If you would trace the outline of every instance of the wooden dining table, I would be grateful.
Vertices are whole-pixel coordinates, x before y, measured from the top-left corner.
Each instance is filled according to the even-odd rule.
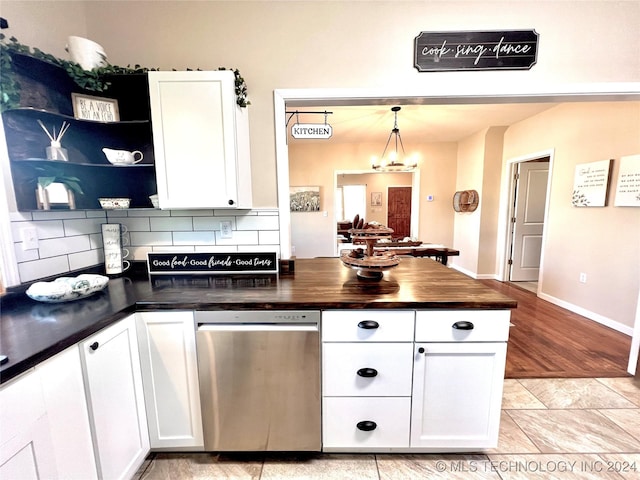
[[[461,255],[458,250],[438,244],[433,244],[423,243],[419,245],[403,246],[386,246],[383,244],[379,243],[373,248],[378,251],[387,251],[392,252],[397,255],[404,255],[418,257],[430,257],[435,259],[444,265],[447,265],[449,257]],[[361,248],[359,244],[344,243],[340,245],[340,249],[346,249]]]

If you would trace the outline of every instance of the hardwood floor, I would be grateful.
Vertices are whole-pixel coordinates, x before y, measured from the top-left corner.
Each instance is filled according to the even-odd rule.
[[[507,283],[491,280],[480,280],[486,285],[518,301],[518,306],[512,313],[510,337],[508,345],[505,377],[513,379],[532,378],[594,378],[631,376],[626,372],[631,342],[631,337],[616,331],[538,298],[535,294]]]

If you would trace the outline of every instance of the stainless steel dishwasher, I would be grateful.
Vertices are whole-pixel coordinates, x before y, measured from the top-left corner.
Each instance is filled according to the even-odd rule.
[[[319,326],[320,311],[196,311],[197,333],[197,348],[205,449],[209,451],[321,451],[320,349]]]

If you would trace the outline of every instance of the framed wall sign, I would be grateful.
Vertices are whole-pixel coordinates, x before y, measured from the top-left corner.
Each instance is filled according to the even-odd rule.
[[[115,122],[120,120],[117,100],[108,98],[91,96],[76,93],[72,93],[72,100],[74,115],[76,119],[88,120],[102,122]]]
[[[253,273],[272,274],[278,272],[278,264],[276,252],[254,252],[198,253],[147,253],[147,257],[149,274],[154,275],[215,274],[246,274]]]
[[[443,71],[482,70],[528,70],[537,62],[538,33],[534,30],[501,30],[497,31],[443,31],[435,32],[427,31],[421,32],[414,40],[414,67],[420,72]]]
[[[382,206],[382,192],[372,192],[371,195],[371,206]]]
[[[610,172],[612,160],[603,160],[594,162],[577,164],[575,168],[574,183],[572,197],[572,205],[578,207],[601,207],[606,206]]]
[[[616,194],[614,206],[631,206],[640,207],[640,154],[628,156],[622,157],[621,156],[616,189]]]

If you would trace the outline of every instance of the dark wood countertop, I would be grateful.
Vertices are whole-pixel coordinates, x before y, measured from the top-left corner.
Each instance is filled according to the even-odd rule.
[[[516,307],[516,301],[456,271],[428,258],[403,258],[398,266],[387,272],[381,281],[364,281],[356,279],[356,271],[345,267],[337,258],[295,260],[295,274],[278,276],[154,276],[150,278],[123,277],[111,279],[106,289],[82,300],[57,304],[39,303],[22,294],[11,299],[2,298],[0,329],[0,353],[9,357],[9,362],[0,368],[0,383],[3,383],[61,351],[135,311],[178,309],[196,310],[321,309],[507,309]]]

